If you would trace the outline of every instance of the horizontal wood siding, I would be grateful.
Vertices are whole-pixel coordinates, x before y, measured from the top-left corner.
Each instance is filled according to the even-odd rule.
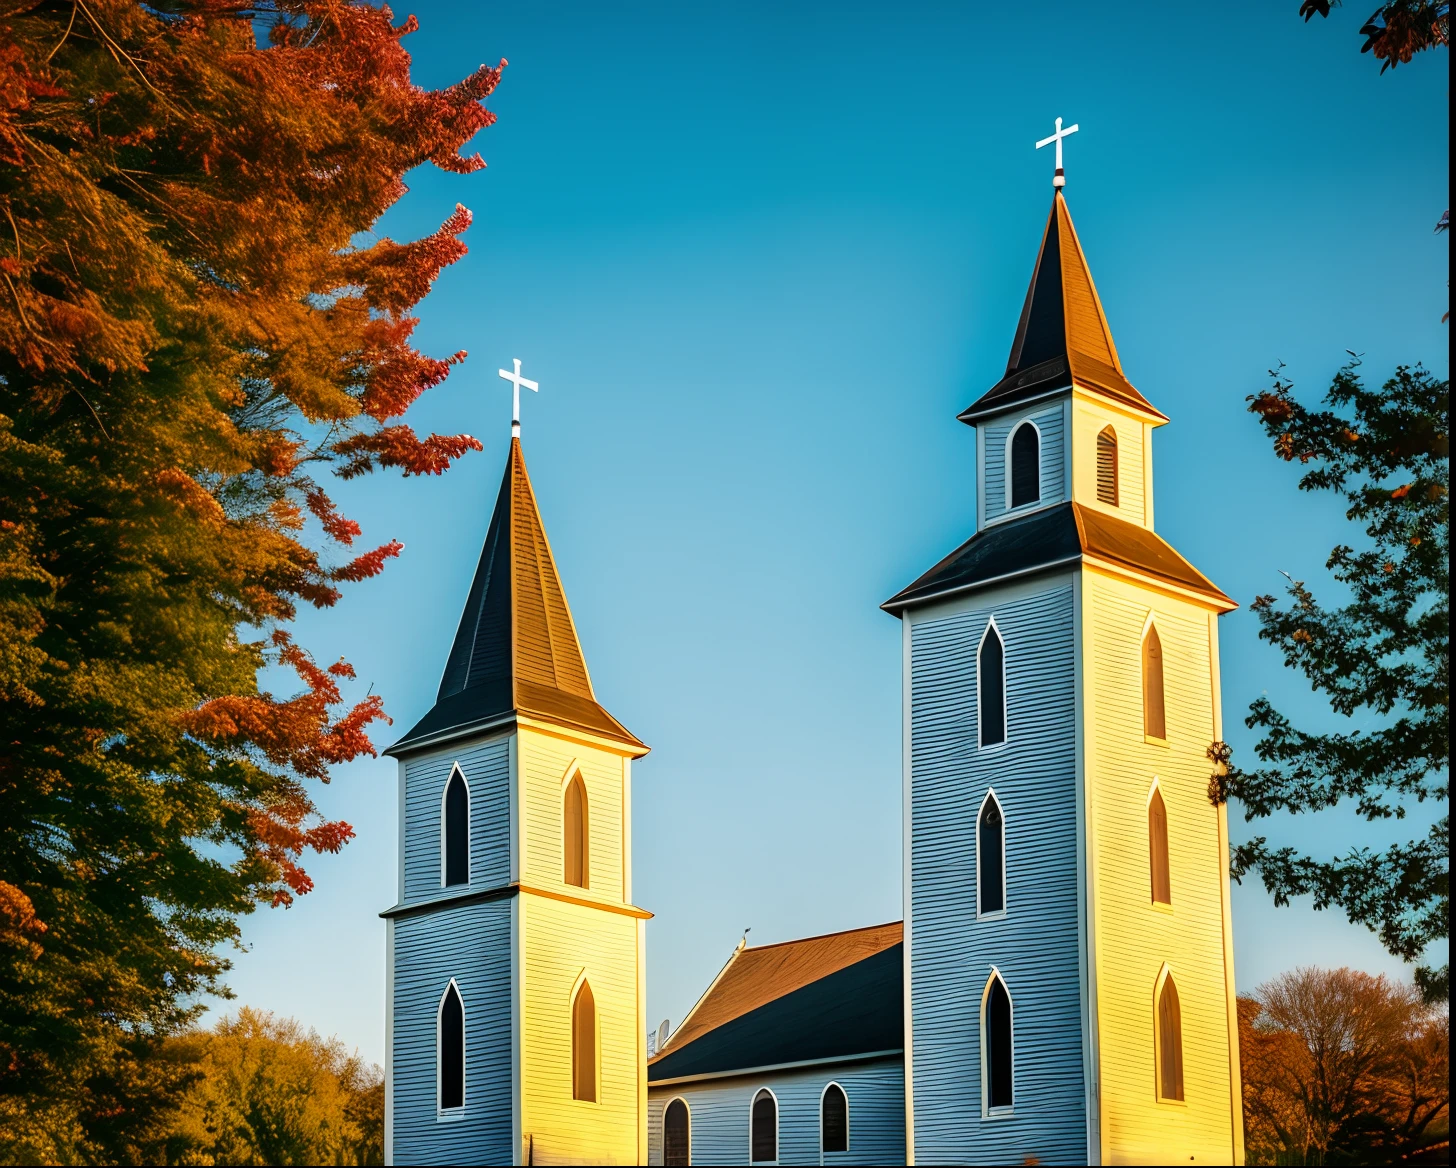
[[[518,899],[522,957],[523,1031],[521,1048],[523,1133],[531,1139],[535,1163],[638,1164],[640,1087],[644,1075],[645,1032],[639,1008],[638,921],[630,917],[523,893]],[[596,1102],[573,1100],[571,1009],[574,989],[583,973],[591,987],[597,1011],[599,1076]]]
[[[1151,527],[1151,517],[1146,507],[1145,474],[1151,428],[1141,421],[1099,402],[1077,397],[1072,400],[1072,469],[1073,497],[1076,502],[1117,516],[1127,521]],[[1118,443],[1118,483],[1119,505],[1114,508],[1097,498],[1097,436],[1108,424],[1114,427]]]
[[[405,810],[404,902],[410,903],[442,896],[440,850],[442,797],[454,764],[458,763],[467,781],[470,795],[471,867],[469,888],[483,889],[501,886],[509,881],[509,735],[410,756],[404,762]],[[467,890],[458,886],[450,888],[451,895]]]
[[[511,900],[444,909],[395,923],[394,1040],[392,1059],[394,1082],[393,1138],[395,1164],[508,1164],[512,1162],[511,1066]],[[453,977],[464,1004],[466,1027],[466,1101],[463,1119],[442,1120],[438,1117],[436,1026],[438,1004]]]
[[[671,1098],[683,1098],[690,1108],[691,1163],[701,1165],[746,1164],[749,1156],[749,1115],[752,1099],[765,1086],[777,1095],[779,1111],[779,1163],[789,1165],[893,1165],[906,1163],[903,1060],[896,1058],[869,1063],[830,1065],[699,1083],[649,1089],[649,1164],[663,1164],[662,1131],[664,1109]],[[849,1112],[849,1151],[820,1156],[820,1098],[828,1083],[836,1082],[845,1090]]]
[[[621,904],[631,880],[626,867],[624,806],[628,764],[622,755],[531,729],[521,729],[519,741],[524,827],[522,878],[526,884]],[[589,840],[589,874],[587,890],[565,884],[563,813],[566,775],[574,768],[580,771],[586,790]]]
[[[1150,589],[1090,571],[1084,575],[1088,635],[1089,769],[1093,805],[1092,842],[1096,856],[1095,927],[1105,1144],[1112,1162],[1231,1162],[1237,1107],[1232,1081],[1224,959],[1223,885],[1227,862],[1220,836],[1219,811],[1206,799],[1210,765],[1204,753],[1215,732],[1209,612],[1194,605],[1161,596]],[[1164,961],[1170,965],[1182,1011],[1185,1098],[1183,1103],[1159,1103],[1155,1093],[1155,984]],[[1157,624],[1164,660],[1167,746],[1144,741],[1140,657],[1143,632],[1150,609]],[[1147,801],[1155,777],[1166,807],[1172,909],[1151,904]]]
[[[1065,467],[1064,414],[1061,400],[1049,407],[1042,403],[1029,413],[1023,412],[996,418],[985,423],[985,465],[983,469],[984,515],[988,521],[1006,513],[1006,449],[1008,436],[1024,419],[1031,418],[1041,431],[1041,496],[1039,505],[1064,501],[1066,495],[1065,486],[1067,479]]]
[[[1069,576],[1054,581],[977,594],[949,613],[943,608],[914,621],[911,632],[910,878],[914,1144],[919,1163],[1018,1163],[1033,1155],[1043,1163],[1084,1162],[1087,1154],[1079,961],[1073,590]],[[1014,1115],[982,1119],[980,1012],[982,995],[993,965],[1000,971],[1012,997],[1014,1013]],[[976,920],[975,826],[979,807],[992,787],[1004,811],[1006,845],[1006,912],[1003,919]],[[977,749],[976,652],[993,614],[1004,641],[1007,688],[1007,744],[992,750]]]

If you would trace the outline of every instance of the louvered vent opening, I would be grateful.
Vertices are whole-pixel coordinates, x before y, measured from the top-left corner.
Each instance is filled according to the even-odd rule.
[[[1119,505],[1118,486],[1118,451],[1116,435],[1112,427],[1108,426],[1099,433],[1097,440],[1097,496],[1099,501],[1115,507]]]

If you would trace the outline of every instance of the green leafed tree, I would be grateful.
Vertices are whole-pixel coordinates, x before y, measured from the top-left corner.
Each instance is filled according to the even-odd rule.
[[[1372,824],[1399,824],[1413,806],[1428,805],[1439,812],[1424,835],[1379,850],[1359,847],[1339,857],[1309,855],[1258,837],[1232,849],[1234,877],[1256,873],[1279,905],[1298,895],[1312,895],[1315,908],[1341,907],[1351,920],[1375,930],[1390,953],[1412,963],[1449,932],[1449,384],[1419,367],[1402,367],[1378,391],[1366,387],[1354,360],[1335,377],[1322,411],[1301,405],[1283,376],[1250,403],[1280,457],[1305,467],[1300,488],[1340,496],[1348,519],[1364,528],[1360,546],[1336,546],[1326,566],[1347,592],[1344,604],[1323,603],[1303,581],[1290,580],[1284,602],[1269,594],[1253,602],[1262,639],[1280,648],[1287,666],[1299,672],[1351,725],[1325,734],[1299,728],[1266,697],[1253,703],[1246,722],[1261,735],[1254,749],[1260,767],[1237,767],[1225,743],[1212,748],[1217,768],[1209,793],[1216,802],[1237,798],[1249,820],[1351,804]],[[1429,998],[1448,996],[1448,966],[1422,965],[1415,976]]]
[[[157,1152],[148,1116],[186,1083],[155,1056],[164,1036],[189,1023],[200,995],[220,991],[240,915],[308,892],[305,856],[343,847],[353,829],[319,816],[310,792],[334,765],[373,751],[368,728],[385,714],[378,696],[351,696],[348,663],[318,664],[289,632],[298,605],[331,606],[344,586],[376,575],[403,546],[390,538],[361,551],[359,526],[335,510],[327,480],[385,469],[437,475],[478,442],[467,435],[416,435],[402,417],[463,355],[428,356],[413,347],[414,311],[442,269],[462,256],[469,213],[459,207],[433,235],[403,244],[371,232],[422,163],[465,175],[484,165],[464,147],[493,117],[482,105],[501,75],[489,66],[438,92],[414,84],[401,26],[384,7],[344,0],[153,0],[17,0],[0,10],[0,1160],[145,1160]],[[259,683],[266,670],[295,679],[271,693]]]

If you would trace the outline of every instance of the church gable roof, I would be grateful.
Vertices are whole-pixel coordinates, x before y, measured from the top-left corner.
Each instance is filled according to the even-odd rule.
[[[1102,306],[1063,195],[1056,191],[1004,377],[958,417],[969,425],[986,416],[1076,385],[1158,419],[1167,419],[1126,380]]]
[[[1065,502],[1033,513],[1015,521],[993,525],[982,530],[880,607],[897,615],[909,607],[1017,577],[1091,559],[1108,562],[1202,596],[1224,611],[1236,607],[1235,603],[1152,530],[1074,502]]]
[[[903,1044],[903,925],[894,923],[736,951],[665,1047],[649,1061],[649,1082],[818,1058],[845,1057],[900,1049]]]
[[[534,496],[518,437],[512,439],[508,462],[480,558],[442,678],[435,706],[388,752],[394,754],[521,714],[573,727],[644,750],[643,744],[596,702],[584,658]]]

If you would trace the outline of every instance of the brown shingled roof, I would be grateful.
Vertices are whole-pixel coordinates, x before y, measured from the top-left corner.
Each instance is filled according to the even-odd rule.
[[[598,704],[529,479],[519,438],[512,438],[506,469],[475,575],[447,663],[434,707],[390,752],[425,744],[520,713],[584,731],[626,744],[642,755],[647,747]]]
[[[992,525],[982,530],[880,607],[898,616],[906,608],[1043,571],[1065,568],[1073,563],[1097,561],[1134,571],[1202,596],[1223,612],[1238,605],[1152,530],[1104,512],[1069,501],[1034,512],[1011,522]]]
[[[1152,530],[1091,508],[1072,504],[1084,553],[1105,559],[1201,594],[1230,609],[1237,604]]]
[[[1125,378],[1104,311],[1062,193],[1056,191],[1004,377],[958,417],[971,424],[989,414],[1076,384],[1161,421],[1168,420]]]
[[[654,1060],[667,1056],[707,1033],[762,1006],[902,942],[903,922],[892,923],[757,947],[736,949],[712,984]]]

